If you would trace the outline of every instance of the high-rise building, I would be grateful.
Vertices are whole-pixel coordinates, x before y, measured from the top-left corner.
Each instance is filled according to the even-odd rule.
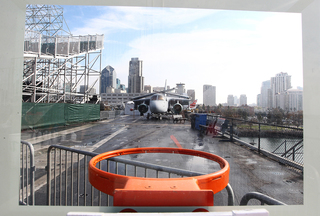
[[[299,89],[289,89],[288,91],[287,89],[288,99],[288,107],[289,111],[299,111],[303,110],[303,90]]]
[[[211,85],[203,85],[203,104],[206,106],[216,106],[216,87]]]
[[[234,106],[234,96],[232,95],[228,95],[227,100],[228,107],[229,106]]]
[[[240,106],[245,105],[247,105],[247,96],[245,94],[241,94],[243,95],[240,95],[240,105],[239,103]]]
[[[271,81],[270,86],[271,84],[272,97],[272,101],[271,99],[272,104],[272,108],[275,108],[280,107],[279,101],[279,97],[275,96],[278,95],[279,95],[284,92],[291,88],[291,76],[286,73],[282,72],[277,74],[276,75],[275,77],[271,77]]]
[[[261,94],[258,94],[257,97],[257,106],[259,107],[263,106],[261,104]]]
[[[107,86],[108,87],[110,87],[116,89],[116,72],[112,66],[111,68],[110,64],[103,69],[101,73],[100,84],[100,94],[102,93],[106,93]]]
[[[142,75],[142,61],[137,58],[131,58],[131,60],[129,63],[129,67],[128,86],[128,93],[142,93],[144,89],[143,90],[144,84],[144,78]]]
[[[239,104],[239,98],[236,96],[234,96],[234,106],[238,106]]]
[[[278,105],[277,107],[285,110],[292,111],[299,111],[303,110],[303,90],[295,89],[291,88],[284,92],[279,93],[275,95],[276,104]]]
[[[124,90],[122,91],[126,90],[125,85],[124,84],[120,84],[120,85],[119,89]]]
[[[195,102],[195,90],[191,89],[190,89],[188,91],[187,89],[187,94],[190,98],[191,104],[194,100]]]
[[[268,92],[271,88],[271,84],[270,80],[269,80],[262,82],[260,98],[260,103],[261,104],[257,105],[263,108],[271,108],[271,104],[269,104]]]
[[[120,79],[116,78],[116,89],[119,89],[120,87]]]

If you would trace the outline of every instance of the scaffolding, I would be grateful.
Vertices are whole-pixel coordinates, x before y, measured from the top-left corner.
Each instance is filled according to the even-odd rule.
[[[99,83],[101,72],[101,61],[104,39],[104,35],[95,35],[75,36],[71,35],[70,31],[65,31],[63,27],[64,20],[63,15],[63,8],[59,6],[49,5],[27,5],[26,12],[26,17],[24,47],[24,64],[22,90],[23,88],[23,102],[48,103],[87,103],[94,92],[96,84]],[[81,85],[81,91],[79,91]]]

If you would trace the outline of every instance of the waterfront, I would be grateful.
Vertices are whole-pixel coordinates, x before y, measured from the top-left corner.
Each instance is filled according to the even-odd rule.
[[[266,150],[272,152],[278,148],[282,143],[286,142],[288,146],[289,149],[291,147],[298,142],[296,138],[275,138],[269,137],[271,138],[260,138],[260,142],[261,148]],[[238,138],[248,143],[252,144],[257,147],[259,138],[257,137],[240,137]]]

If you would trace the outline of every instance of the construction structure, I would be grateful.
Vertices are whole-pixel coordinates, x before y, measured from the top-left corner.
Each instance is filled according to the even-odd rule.
[[[85,103],[89,101],[91,96],[90,93],[92,88],[99,89],[94,85],[99,84],[101,70],[101,60],[104,41],[104,35],[96,35],[74,36],[71,33],[63,17],[63,7],[55,5],[26,5],[26,14],[24,44],[24,62],[22,90],[23,102],[46,103]],[[86,86],[85,92],[81,93],[79,89],[80,85]]]

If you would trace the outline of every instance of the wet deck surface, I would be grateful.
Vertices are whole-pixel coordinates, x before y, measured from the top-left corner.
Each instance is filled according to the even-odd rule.
[[[99,153],[117,149],[147,147],[178,147],[171,137],[173,135],[178,141],[182,148],[198,150],[213,153],[227,160],[230,165],[230,172],[229,183],[233,189],[235,196],[235,205],[239,205],[241,199],[247,192],[260,192],[289,205],[299,205],[303,204],[303,175],[297,171],[256,153],[244,147],[237,143],[225,142],[220,142],[221,138],[213,137],[210,135],[200,135],[197,130],[192,130],[188,121],[184,124],[175,124],[171,121],[167,120],[147,120],[146,118],[127,116],[122,116],[115,119],[52,129],[28,130],[22,132],[21,139],[30,142],[35,145],[36,155],[35,161],[37,170],[36,175],[36,189],[45,183],[44,170],[46,163],[46,151],[49,145],[56,144],[66,146],[87,151],[93,151]],[[204,173],[211,173],[216,171],[220,168],[216,163],[202,158],[182,155],[152,154],[141,154],[133,156],[125,156],[129,159],[188,170]],[[225,190],[215,195],[214,200],[215,205],[227,205],[227,193]],[[259,204],[259,202],[250,202],[249,204]]]

